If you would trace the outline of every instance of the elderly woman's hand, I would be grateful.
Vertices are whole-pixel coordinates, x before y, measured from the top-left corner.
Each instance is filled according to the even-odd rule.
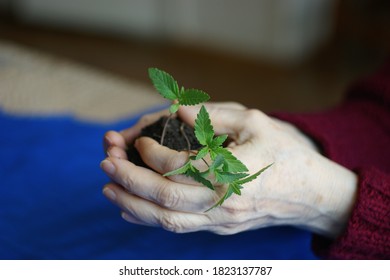
[[[178,175],[167,178],[161,175],[183,165],[188,159],[188,152],[178,152],[162,146],[150,138],[142,137],[135,140],[143,127],[153,122],[168,111],[164,111],[145,116],[133,127],[119,133],[111,131],[106,133],[104,142],[107,157],[100,165],[113,181],[104,186],[103,193],[114,203],[122,209],[122,217],[129,222],[143,225],[160,226],[173,232],[188,232],[206,230],[220,234],[231,234],[247,230],[276,225],[291,225],[304,228],[329,237],[336,237],[345,227],[355,200],[357,181],[355,174],[322,156],[311,141],[292,125],[269,117],[257,110],[250,110],[237,103],[212,103],[206,105],[216,134],[228,134],[231,141],[228,146],[231,152],[248,167],[251,174],[271,163],[275,163],[255,180],[244,185],[241,196],[233,195],[220,206],[205,213],[223,194],[226,189],[223,185],[215,192],[182,175]],[[137,166],[127,160],[126,152],[127,146],[134,143],[143,160],[151,169]],[[182,107],[177,114],[186,122],[193,126],[199,107]]]

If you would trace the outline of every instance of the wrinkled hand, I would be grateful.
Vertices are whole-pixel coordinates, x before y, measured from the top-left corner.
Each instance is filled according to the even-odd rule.
[[[276,225],[294,225],[330,237],[336,237],[344,228],[348,220],[355,197],[357,180],[355,174],[322,156],[310,140],[292,125],[269,117],[257,110],[250,110],[237,103],[211,103],[206,105],[216,134],[228,134],[231,141],[228,146],[231,152],[247,166],[251,174],[271,163],[275,164],[255,180],[244,185],[241,196],[233,195],[221,206],[205,213],[223,194],[226,189],[222,186],[215,192],[182,175],[178,175],[167,178],[160,175],[182,166],[188,159],[188,152],[178,152],[162,146],[150,138],[142,137],[135,140],[142,128],[169,113],[165,111],[145,116],[133,127],[119,133],[112,131],[106,133],[104,140],[107,157],[100,165],[113,181],[104,186],[103,193],[114,203],[122,209],[122,217],[129,222],[143,225],[160,226],[172,232],[188,232],[206,230],[220,234],[231,234],[247,230]],[[154,170],[137,166],[127,160],[126,149],[133,142],[144,162]],[[177,114],[186,122],[193,126],[199,107],[182,107]]]

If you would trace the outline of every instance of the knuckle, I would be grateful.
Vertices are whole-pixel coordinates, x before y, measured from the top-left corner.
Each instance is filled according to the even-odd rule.
[[[233,109],[233,107],[237,109],[246,109],[246,107],[242,104],[238,102],[232,101],[230,101],[226,103],[228,105],[232,107]]]
[[[256,109],[249,109],[245,111],[245,126],[252,137],[256,137],[262,133],[263,133],[264,129],[265,128],[269,127],[269,123],[270,118],[265,114],[261,111]]]
[[[179,190],[177,189],[170,188],[167,186],[163,186],[160,190],[157,195],[157,199],[161,205],[167,208],[172,209],[176,209],[180,205],[181,199],[181,194]]]
[[[179,233],[184,232],[184,228],[177,218],[173,215],[167,212],[165,212],[161,215],[160,219],[160,223],[163,229],[176,233]]]
[[[264,113],[257,109],[248,109],[246,112],[246,118],[251,122],[257,122],[262,120],[267,116]]]
[[[234,207],[226,207],[224,210],[227,214],[229,216],[229,220],[234,223],[240,223],[244,220],[245,214],[244,214],[245,212],[241,210]]]
[[[122,178],[122,182],[121,182],[123,186],[127,191],[131,193],[134,185],[135,184],[134,180],[130,174],[128,173],[124,173],[126,174],[123,174]]]

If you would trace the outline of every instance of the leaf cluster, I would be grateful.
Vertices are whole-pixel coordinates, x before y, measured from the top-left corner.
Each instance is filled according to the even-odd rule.
[[[181,167],[163,175],[170,176],[182,174],[190,177],[212,190],[215,190],[215,185],[226,185],[227,189],[223,196],[207,211],[221,205],[233,194],[241,195],[241,190],[244,184],[254,180],[263,172],[273,164],[268,165],[252,175],[248,174],[248,168],[227,149],[223,145],[229,135],[222,135],[216,136],[210,118],[209,114],[203,104],[197,115],[194,128],[196,138],[202,146],[195,155],[189,157],[188,161]],[[170,74],[156,68],[149,68],[149,76],[156,90],[165,98],[173,102],[169,109],[171,114],[175,113],[179,109],[180,105],[194,105],[206,102],[209,98],[208,94],[200,90],[179,88],[178,84]],[[194,162],[201,160],[206,164],[206,169],[202,171],[195,167]],[[206,156],[210,160],[210,164],[205,160]]]
[[[215,185],[220,184],[227,185],[227,189],[225,193],[208,211],[220,205],[233,194],[241,195],[242,185],[256,179],[261,173],[271,166],[269,165],[252,175],[248,175],[248,168],[227,149],[222,146],[228,136],[226,135],[215,136],[214,130],[208,113],[205,107],[202,106],[195,121],[195,134],[197,139],[202,146],[195,156],[191,156],[185,165],[177,169],[163,175],[168,176],[183,174],[190,177],[206,186],[212,190],[215,190]],[[208,154],[212,163],[207,165],[208,168],[204,171],[199,171],[193,164],[194,161],[204,159]],[[212,183],[210,178],[214,178]]]
[[[195,89],[186,89],[183,87],[179,88],[177,81],[169,74],[166,72],[156,68],[149,68],[148,70],[149,76],[154,86],[159,93],[165,98],[172,101],[172,104],[169,109],[170,113],[172,114],[176,113],[180,106],[181,105],[187,106],[200,104],[205,102],[209,100],[210,98],[208,94],[201,90]]]

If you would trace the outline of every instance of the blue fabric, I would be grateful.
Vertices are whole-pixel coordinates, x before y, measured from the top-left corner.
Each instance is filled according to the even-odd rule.
[[[8,115],[0,112],[0,259],[314,259],[310,246],[311,235],[307,232],[289,227],[278,227],[246,232],[230,236],[220,236],[206,232],[183,234],[176,234],[159,229],[129,224],[120,218],[119,210],[105,199],[101,192],[101,188],[108,179],[98,166],[104,156],[101,147],[103,133],[110,129],[122,129],[135,123],[137,117],[124,121],[104,125],[82,122],[66,116],[58,117],[25,117]]]

